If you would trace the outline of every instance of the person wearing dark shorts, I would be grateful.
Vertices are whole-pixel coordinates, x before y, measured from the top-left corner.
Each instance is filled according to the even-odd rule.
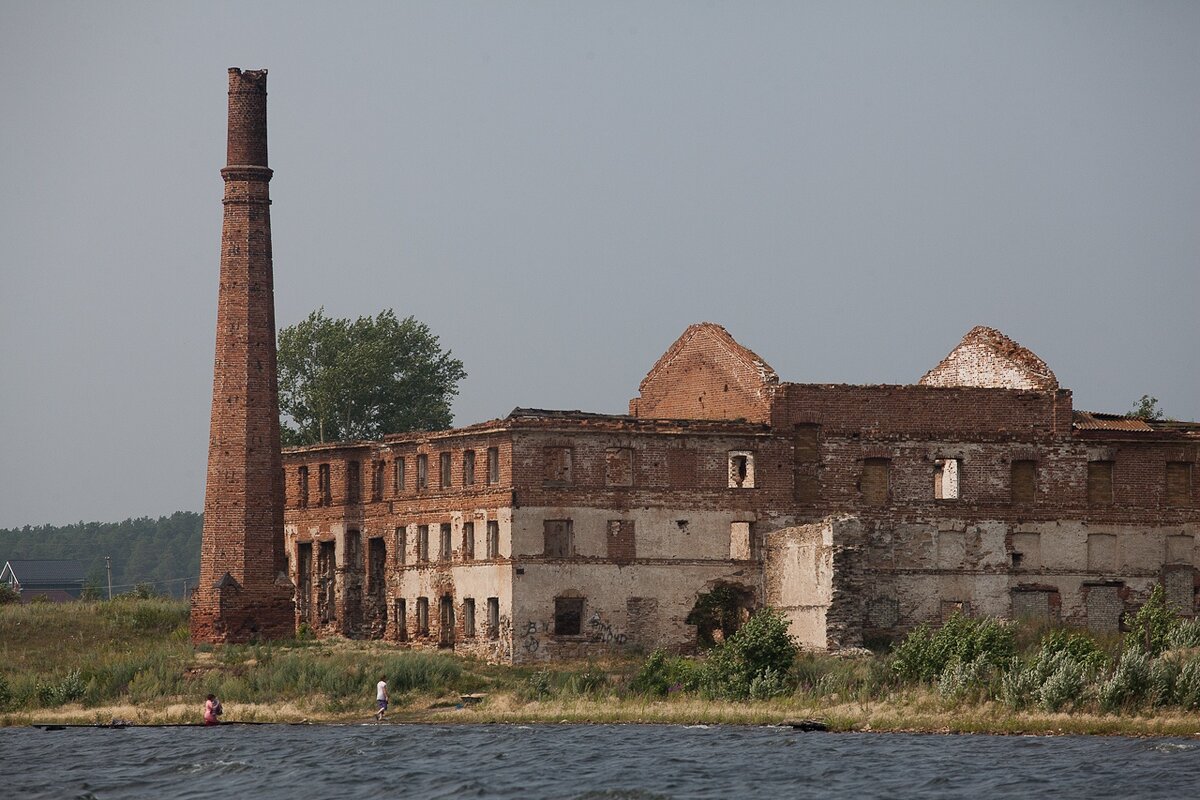
[[[385,676],[381,676],[377,684],[377,711],[375,715],[377,722],[382,720],[388,707],[389,701],[388,689]]]

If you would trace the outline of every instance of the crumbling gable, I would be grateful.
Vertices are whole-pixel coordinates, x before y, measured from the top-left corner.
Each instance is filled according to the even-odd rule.
[[[997,330],[983,326],[977,326],[970,331],[945,359],[920,379],[919,385],[942,387],[973,387],[1052,391],[1058,388],[1057,379],[1046,363],[1031,351],[1020,345]]]
[[[772,402],[779,380],[774,370],[756,354],[741,345],[721,326],[707,322],[690,325],[658,361],[639,385],[640,396],[630,401],[630,415],[639,417],[681,419],[742,419],[755,422],[768,422]]]

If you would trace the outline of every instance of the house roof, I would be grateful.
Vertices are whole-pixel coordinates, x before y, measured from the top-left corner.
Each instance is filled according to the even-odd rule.
[[[83,583],[85,579],[85,570],[81,561],[72,559],[54,560],[32,560],[14,559],[8,561],[3,571],[6,575],[10,572],[21,585],[39,584]]]

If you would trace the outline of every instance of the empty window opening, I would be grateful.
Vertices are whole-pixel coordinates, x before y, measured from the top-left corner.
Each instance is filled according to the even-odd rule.
[[[449,561],[452,557],[452,527],[450,523],[442,523],[440,526],[439,549],[439,560],[444,561]]]
[[[444,489],[451,487],[451,454],[447,452],[439,454],[439,487]]]
[[[581,634],[584,605],[584,597],[556,597],[555,602],[555,613],[554,632],[556,636],[577,636]]]
[[[419,525],[417,531],[417,560],[420,562],[425,562],[429,560],[429,525]]]
[[[428,488],[428,454],[418,454],[417,459],[417,490],[424,490]]]
[[[1087,499],[1089,505],[1111,505],[1113,501],[1113,475],[1114,461],[1089,461],[1088,465],[1087,480]]]
[[[1011,499],[1014,504],[1031,504],[1035,502],[1036,484],[1036,461],[1030,460],[1014,460],[1011,465]]]
[[[455,636],[455,617],[453,599],[450,595],[444,595],[440,598],[439,609],[439,645],[445,647],[452,646]]]
[[[487,634],[489,639],[499,639],[500,625],[499,597],[489,597],[487,600]]]
[[[351,570],[358,571],[362,570],[361,543],[361,534],[359,530],[355,529],[350,529],[346,531],[345,542],[345,567]]]
[[[397,640],[402,641],[408,641],[408,625],[406,605],[406,599],[399,598],[394,601],[394,616],[396,628],[395,632]]]
[[[702,647],[711,647],[724,641],[734,634],[751,615],[755,607],[755,594],[753,589],[737,584],[718,583],[708,592],[699,594],[693,607],[685,620],[686,624],[696,626],[698,644]]]
[[[887,504],[889,495],[889,473],[890,459],[882,458],[865,458],[863,462],[863,468],[860,483],[860,490],[865,504],[876,506],[882,506]]]
[[[398,495],[405,491],[406,475],[406,466],[404,457],[397,457],[394,462],[393,467],[393,494]]]
[[[368,539],[367,560],[367,594],[378,601],[383,599],[385,591],[386,544],[383,536]]]
[[[313,581],[312,569],[313,565],[313,549],[311,541],[298,544],[297,560],[298,570],[298,609],[301,621],[307,623],[311,623],[311,608]]]
[[[498,521],[488,521],[486,524],[486,557],[489,559],[495,559],[499,557],[499,528]]]
[[[570,447],[556,446],[543,448],[544,472],[543,485],[550,486],[566,486],[572,484],[572,451]]]
[[[551,558],[568,558],[574,555],[573,532],[572,519],[559,519],[557,520],[544,520],[544,556]]]
[[[607,448],[605,454],[605,482],[606,486],[628,487],[633,485],[633,448],[625,448]]]
[[[464,522],[462,529],[462,552],[464,560],[473,560],[475,551],[475,535],[473,522]]]
[[[500,475],[499,452],[498,447],[490,447],[487,451],[487,483],[492,484],[500,483]]]
[[[427,597],[419,597],[417,600],[417,618],[416,622],[417,630],[420,636],[429,636],[429,601]]]
[[[346,502],[349,504],[355,504],[361,502],[361,471],[360,462],[356,461],[348,461],[347,466],[346,493]]]
[[[398,563],[403,564],[407,562],[407,528],[404,526],[397,526],[394,531],[394,544],[396,556]]]
[[[956,500],[960,498],[960,485],[959,485],[961,466],[959,459],[938,459],[934,461],[934,498],[942,500]]]
[[[372,465],[372,490],[371,494],[373,502],[382,500],[384,489],[386,465],[383,461],[374,461]]]
[[[330,463],[320,463],[318,469],[318,482],[319,504],[322,506],[330,506],[332,497],[331,488]]]
[[[754,488],[755,484],[754,457],[750,451],[733,451],[728,454],[728,487],[733,488]]]
[[[302,508],[308,507],[309,501],[309,470],[307,466],[301,466],[298,470],[298,506]]]
[[[475,608],[475,600],[472,598],[466,598],[463,603],[463,623],[464,637],[473,639],[476,635]]]
[[[318,591],[317,614],[319,622],[328,623],[335,619],[335,541],[321,541],[318,546],[317,561],[318,583]]]
[[[1183,507],[1192,505],[1193,465],[1189,462],[1176,461],[1178,462],[1166,462],[1166,500],[1168,505]]]
[[[463,486],[472,486],[475,482],[475,450],[467,450],[463,452]]]

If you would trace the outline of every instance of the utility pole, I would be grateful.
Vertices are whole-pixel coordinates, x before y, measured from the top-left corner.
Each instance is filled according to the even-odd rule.
[[[111,565],[111,560],[110,556],[105,556],[104,559],[106,563],[107,582],[108,592],[108,600],[111,601],[112,599]]]

